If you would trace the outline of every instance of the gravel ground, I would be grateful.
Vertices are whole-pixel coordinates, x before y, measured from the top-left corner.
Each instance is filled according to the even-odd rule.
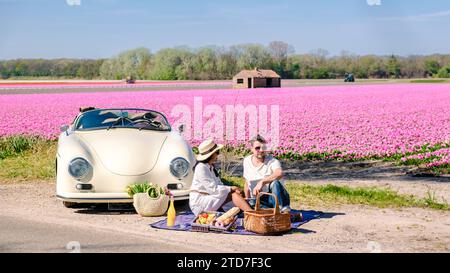
[[[166,252],[170,251],[183,252],[450,252],[450,212],[415,208],[396,209],[392,208],[382,209],[364,206],[350,205],[337,205],[333,207],[303,207],[297,203],[296,208],[322,210],[326,214],[320,219],[314,220],[301,226],[297,231],[281,236],[262,237],[166,231],[153,229],[147,225],[163,218],[145,218],[133,213],[110,212],[98,210],[66,209],[55,197],[55,183],[47,181],[31,181],[20,183],[0,183],[0,197],[2,204],[0,211],[0,252],[69,252],[66,245],[72,242],[80,242],[80,252]],[[448,199],[449,193],[448,185],[426,181],[417,181],[411,184],[400,181],[374,180],[340,181],[353,186],[363,183],[389,186],[394,188],[398,187],[401,191],[422,195],[430,188],[438,195]],[[186,208],[186,204],[178,204],[178,212]],[[316,180],[305,183],[318,183]]]

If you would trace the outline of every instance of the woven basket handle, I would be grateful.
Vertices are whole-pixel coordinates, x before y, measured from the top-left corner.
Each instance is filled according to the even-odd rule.
[[[260,192],[257,197],[255,206],[255,210],[259,210],[260,208],[260,198],[262,195],[266,195],[273,196],[275,201],[274,215],[280,214],[279,208],[278,199],[276,195],[272,193],[262,192]]]

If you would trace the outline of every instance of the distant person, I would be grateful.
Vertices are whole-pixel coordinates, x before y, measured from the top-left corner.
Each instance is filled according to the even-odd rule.
[[[135,82],[135,80],[133,76],[127,76],[126,79],[126,83],[129,84],[134,84]]]
[[[266,141],[262,136],[258,135],[250,141],[252,154],[244,158],[243,165],[243,175],[246,181],[244,191],[246,198],[250,200],[250,205],[254,206],[255,204],[256,198],[260,192],[267,192],[272,193],[277,197],[281,211],[284,212],[290,212],[290,197],[284,185],[282,168],[280,162],[274,157],[267,154]],[[275,201],[272,196],[262,195],[260,199],[260,205],[264,207],[271,208],[275,208]]]

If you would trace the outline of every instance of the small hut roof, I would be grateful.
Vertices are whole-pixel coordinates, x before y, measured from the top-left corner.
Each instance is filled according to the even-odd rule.
[[[243,70],[236,75],[235,77],[244,78],[280,78],[280,77],[275,71],[271,70],[264,70],[256,68],[252,70]]]

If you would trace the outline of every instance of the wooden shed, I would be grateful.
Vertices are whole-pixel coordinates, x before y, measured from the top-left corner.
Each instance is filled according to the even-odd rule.
[[[244,70],[237,74],[233,79],[233,88],[262,88],[281,87],[281,77],[277,73],[272,70],[264,70],[256,68],[253,70]]]

